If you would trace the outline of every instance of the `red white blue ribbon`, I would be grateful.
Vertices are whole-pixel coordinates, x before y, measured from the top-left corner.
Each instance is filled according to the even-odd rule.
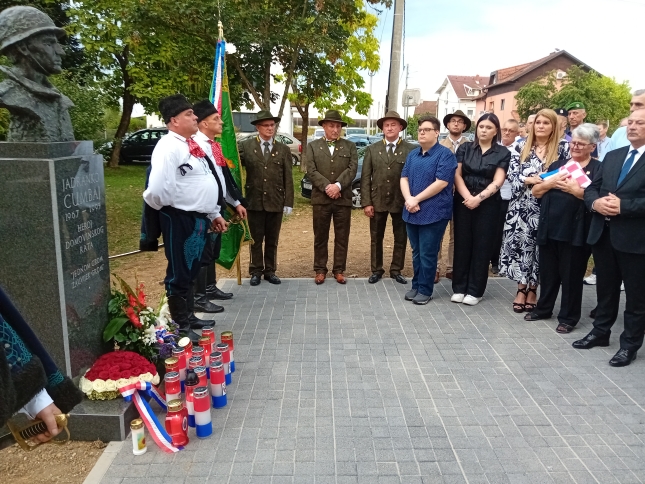
[[[183,450],[183,446],[174,446],[170,437],[163,426],[161,425],[146,399],[142,398],[143,395],[151,397],[159,404],[161,408],[165,411],[167,407],[165,397],[149,382],[138,381],[139,382],[124,386],[119,389],[123,397],[127,400],[133,400],[141,418],[153,439],[163,452],[170,453],[174,453]]]

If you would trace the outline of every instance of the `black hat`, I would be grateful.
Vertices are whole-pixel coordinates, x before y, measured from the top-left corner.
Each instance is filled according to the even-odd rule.
[[[471,121],[461,110],[458,110],[453,113],[447,114],[443,119],[443,123],[446,128],[448,128],[448,124],[451,118],[456,116],[457,117],[461,117],[465,124],[465,127],[464,132],[468,131],[471,127],[472,122]]]
[[[567,117],[568,116],[568,112],[566,109],[562,108],[556,108],[554,110],[556,114],[556,115],[561,116]]]
[[[198,123],[202,121],[213,114],[217,114],[218,112],[214,105],[208,99],[199,101],[193,105],[193,109],[194,113],[197,117],[197,121]]]
[[[262,110],[256,114],[256,118],[253,121],[249,122],[253,125],[257,125],[256,124],[262,121],[268,120],[272,120],[276,122],[277,123],[279,123],[281,119],[280,117],[274,117],[271,113],[270,111]]]
[[[379,129],[383,130],[383,124],[385,120],[392,119],[398,121],[403,127],[403,129],[406,129],[408,123],[405,119],[401,118],[399,114],[395,111],[391,110],[386,113],[384,117],[378,119],[376,123]]]
[[[175,94],[161,99],[158,105],[159,112],[160,112],[165,123],[168,124],[171,118],[185,111],[193,108],[183,94]]]
[[[336,122],[340,123],[342,127],[348,126],[347,125],[347,123],[343,120],[342,116],[339,111],[335,110],[328,110],[325,114],[324,118],[318,121],[318,125],[322,126],[325,121],[329,121]]]

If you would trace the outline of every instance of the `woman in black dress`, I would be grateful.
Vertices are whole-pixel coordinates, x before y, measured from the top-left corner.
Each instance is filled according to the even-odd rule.
[[[495,114],[487,113],[480,117],[477,123],[475,141],[462,144],[457,150],[456,155],[458,166],[455,176],[456,191],[454,197],[454,223],[455,241],[452,289],[454,293],[451,302],[473,305],[478,304],[484,293],[487,283],[489,261],[495,246],[496,233],[491,229],[497,222],[501,205],[500,189],[505,179],[511,156],[507,148],[499,144],[501,133],[499,121]]]
[[[540,297],[534,310],[524,316],[524,320],[533,321],[550,318],[561,286],[562,290],[561,302],[556,331],[560,333],[570,333],[574,328],[580,319],[583,290],[583,280],[592,248],[586,242],[591,220],[591,213],[586,209],[583,199],[584,191],[575,180],[565,173],[551,176],[542,183],[534,186],[532,191],[534,196],[541,200],[541,207],[537,238],[539,249],[540,279],[541,285]],[[556,170],[572,160],[578,162],[589,179],[593,179],[602,164],[596,159],[591,157],[599,138],[599,130],[595,124],[586,123],[573,130],[570,145],[571,160],[559,160],[551,165],[550,171]]]

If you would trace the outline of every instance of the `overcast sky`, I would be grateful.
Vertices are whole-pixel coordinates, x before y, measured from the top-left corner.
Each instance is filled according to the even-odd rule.
[[[645,0],[489,0],[485,2],[477,0],[406,0],[404,62],[410,65],[409,88],[420,88],[423,100],[436,100],[435,93],[447,75],[489,75],[491,71],[533,61],[554,52],[556,48],[567,51],[599,72],[620,82],[628,80],[632,90],[645,88],[644,47],[642,21],[645,17]],[[376,34],[380,40],[381,69],[373,78],[373,93],[375,110],[378,102],[384,103],[388,80],[393,10],[381,12]],[[400,85],[402,90],[405,84],[405,73],[402,69]],[[365,90],[369,91],[369,78],[366,74]]]

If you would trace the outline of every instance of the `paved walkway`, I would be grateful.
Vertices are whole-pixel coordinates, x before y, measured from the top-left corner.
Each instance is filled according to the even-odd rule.
[[[645,482],[645,376],[641,359],[624,369],[610,368],[607,363],[616,350],[623,322],[617,323],[610,348],[576,351],[569,344],[587,333],[591,319],[584,317],[579,329],[568,335],[557,335],[554,320],[529,323],[511,311],[514,283],[501,279],[490,279],[485,299],[475,308],[450,303],[450,281],[444,280],[436,287],[435,300],[423,307],[402,300],[407,287],[388,279],[371,286],[365,279],[350,280],[344,287],[329,279],[319,288],[309,279],[290,279],[275,287],[265,282],[255,288],[226,281],[225,289],[235,291],[235,302],[226,302],[226,312],[217,318],[218,330],[232,329],[236,339],[236,368],[227,408],[213,411],[215,434],[205,441],[192,438],[187,450],[171,456],[161,453],[151,441],[146,455],[132,456],[130,442],[125,443],[101,483],[200,483],[336,483],[620,483]],[[585,288],[584,314],[595,304],[595,289]]]

